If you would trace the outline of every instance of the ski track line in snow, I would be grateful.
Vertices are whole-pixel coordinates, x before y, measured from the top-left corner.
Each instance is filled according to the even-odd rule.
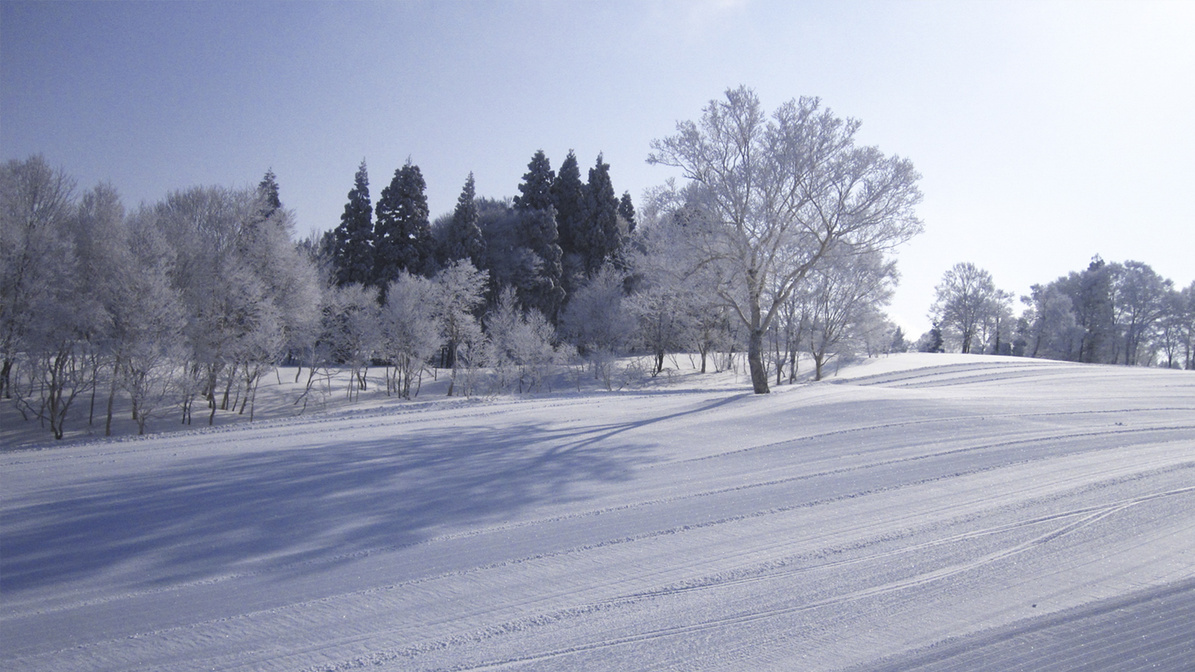
[[[1134,670],[1155,669],[1166,672],[1187,672],[1195,659],[1195,579],[1185,579],[1173,584],[1066,609],[1056,613],[1028,619],[963,637],[954,637],[925,648],[850,668],[851,672],[862,672],[866,670],[944,672],[996,671],[1014,668],[1042,672],[1082,669],[1099,670]],[[1178,606],[1167,609],[1166,601],[1179,600]]]
[[[1136,413],[1195,410],[1186,408],[1151,407],[1108,410],[1096,410],[1061,412],[1011,413],[979,413],[937,418],[927,418],[838,429],[715,453],[689,458],[684,458],[670,462],[644,465],[641,469],[649,469],[687,462],[697,462],[750,452],[780,447],[785,445],[838,437],[850,434],[915,427],[932,424],[946,424],[992,418],[1017,419]],[[1195,429],[1194,425],[1169,427],[1136,427],[1124,429],[1105,429],[1089,431],[1083,434],[1063,435],[1044,434],[1043,440],[1058,436],[1062,438],[1135,432],[1139,431]],[[1044,429],[1039,431],[1050,432]]]
[[[771,561],[754,571],[768,573],[760,576],[707,576],[696,585],[676,584],[548,614],[528,617],[536,625],[677,593],[717,589],[732,585],[772,580],[788,575],[874,561],[939,546],[1081,516],[1078,520],[1010,548],[991,553],[977,560],[874,588],[797,607],[775,610],[760,617],[771,617],[853,601],[919,585],[958,574],[1003,559],[1058,538],[1132,506],[1145,502],[1195,491],[1195,485],[1095,506],[1090,506],[1024,521],[971,531],[909,547],[843,560],[791,567],[796,560],[809,559],[809,554]],[[414,585],[587,551],[603,547],[740,521],[745,518],[774,514],[783,510],[768,511],[695,525],[688,525],[631,538],[619,539],[420,579],[289,604],[284,606],[131,635],[127,638],[148,638],[181,631],[196,631],[207,626],[249,619],[262,614],[272,614],[290,610],[305,611],[307,607],[329,604],[347,597],[387,592]],[[484,637],[469,642],[483,641],[493,636],[526,629],[525,619],[486,628]],[[730,618],[718,620],[673,632],[671,628],[659,637],[754,621]],[[822,549],[822,557],[861,548],[913,534],[888,535],[841,549]],[[455,641],[430,643],[431,649],[419,646],[420,653],[468,642]],[[538,656],[468,669],[479,669],[540,659],[548,656]],[[552,655],[566,655],[601,647],[600,642],[592,646],[557,652]],[[648,639],[642,635],[608,644],[629,643]],[[355,657],[347,666],[316,669],[350,669],[361,661]],[[385,655],[372,663],[397,660]],[[359,640],[369,637],[365,634],[351,639]],[[1195,462],[1182,466],[1195,467]]]
[[[131,598],[171,592],[176,590],[204,586],[270,574],[288,572],[307,567],[332,564],[449,540],[474,537],[554,523],[697,499],[880,468],[960,454],[1054,441],[1144,433],[1195,430],[1193,426],[1132,428],[1104,431],[1058,434],[971,446],[890,459],[787,477],[640,501],[629,504],[441,535],[412,543],[368,548],[321,558],[282,564],[255,571],[229,573],[154,589],[135,591],[57,605],[18,615],[54,613],[84,606],[94,606]],[[1056,458],[1071,452],[1048,454],[920,479],[807,502],[609,540],[541,555],[509,560],[450,573],[456,575],[551,557],[572,554],[606,546],[679,533],[688,530],[735,523],[746,519],[783,513],[903,488],[956,478],[967,475]],[[732,452],[739,452],[771,448],[870,429],[887,429],[894,425],[877,425],[869,428],[841,430],[765,444]],[[386,590],[402,585],[412,585],[440,578],[431,576],[373,590]],[[1093,449],[1084,445],[1081,452],[1089,452]],[[1120,450],[1117,446],[1101,450]],[[699,457],[692,460],[705,460],[709,457]]]
[[[851,602],[917,586],[961,573],[1008,557],[1056,539],[1132,506],[1145,502],[1195,491],[1195,486],[1131,498],[1098,506],[1090,506],[1026,521],[971,531],[906,548],[850,559],[794,568],[790,571],[758,577],[728,578],[700,586],[668,586],[652,591],[646,591],[490,626],[477,633],[457,636],[445,641],[425,643],[396,652],[376,652],[365,657],[357,656],[340,664],[319,666],[311,669],[339,670],[356,668],[365,663],[378,665],[453,646],[479,642],[542,625],[683,592],[724,587],[742,583],[782,578],[786,574],[811,571],[878,560],[904,553],[1080,516],[1080,520],[1074,521],[1010,548],[987,554],[979,559],[898,581],[815,602],[742,616],[735,616],[649,632],[535,655],[451,669],[485,669],[546,659],[663,637],[687,634],[715,628],[748,623],[767,618]],[[187,631],[198,632],[207,626],[243,620],[259,614],[295,609],[302,613],[305,607],[329,602],[342,596],[337,596],[287,605],[282,607],[157,630],[132,634],[106,643],[143,639]],[[66,651],[85,650],[105,643],[94,642],[57,651],[38,653],[36,658],[51,657]],[[370,632],[334,642],[339,645],[368,639]],[[399,586],[358,590],[357,595],[378,592]],[[327,648],[333,643],[325,642],[318,648]]]
[[[1060,374],[1073,373],[1089,379],[1099,372],[1105,372],[1115,376],[1123,369],[1109,368],[1100,371],[1091,369],[1093,365],[1049,360],[1009,361],[1005,362],[982,362],[968,363],[964,362],[847,377],[830,379],[829,383],[838,384],[868,386],[884,386],[909,381],[937,379],[949,384],[966,384],[971,380],[989,382],[1003,379],[988,376],[982,372],[1002,373],[1006,372],[1012,374],[1008,379],[1029,377],[1036,374],[1042,377],[1056,377]],[[958,376],[967,373],[967,378]]]
[[[415,585],[454,576],[461,576],[529,562],[579,553],[617,544],[622,544],[720,525],[732,524],[746,519],[779,514],[796,509],[812,507],[889,490],[893,490],[957,477],[1007,466],[1014,466],[1012,462],[988,468],[938,476],[909,483],[904,483],[850,494],[839,497],[805,502],[797,505],[772,509],[645,533],[637,535],[605,540],[597,543],[521,558],[469,568],[434,576],[424,577],[388,586],[376,587],[339,595],[327,596],[314,600],[259,611],[252,614],[242,614],[216,620],[220,622],[248,617],[258,613],[274,613],[282,609],[309,604],[325,603],[352,594],[368,594],[396,590],[406,586]],[[135,594],[127,593],[88,601],[84,604],[99,604],[122,600],[138,595],[168,592],[189,586],[178,584],[166,588],[149,591],[139,591]],[[273,572],[280,568],[269,568],[260,572],[242,573],[202,580],[188,585],[207,585],[236,578],[241,578]],[[772,484],[768,483],[748,485],[716,491],[721,492],[740,490]],[[385,550],[379,549],[356,552],[343,557],[358,557]],[[36,612],[47,613],[70,609],[80,603]],[[323,559],[301,563],[292,563],[286,567],[293,568],[297,565],[329,561]],[[714,492],[668,499],[677,500],[710,495]],[[876,466],[871,464],[853,469],[834,470],[838,473]],[[807,477],[797,477],[792,479],[781,479],[781,481],[800,480]],[[201,624],[190,624],[182,628],[195,628]],[[535,525],[536,521],[520,525]],[[1194,463],[1180,466],[1195,466]],[[665,500],[654,500],[653,504]],[[431,543],[432,539],[420,543]],[[1171,465],[1173,469],[1181,465]],[[589,513],[580,515],[594,515]]]
[[[219,618],[133,634],[129,638],[146,637],[189,630],[201,637],[212,636],[210,625],[234,622],[266,613],[274,614],[287,610],[302,611],[305,606],[330,603],[343,598],[395,590],[415,584],[473,574],[539,560],[551,559],[575,553],[721,525],[888,491],[892,491],[1007,467],[1012,468],[1028,463],[1064,457],[1077,451],[1093,453],[1142,447],[1143,443],[1108,445],[1130,436],[1143,437],[1149,433],[1189,432],[1195,427],[1173,423],[1172,417],[1167,427],[1138,427],[1053,434],[1043,429],[1043,435],[1007,439],[1012,432],[1003,432],[1004,441],[966,447],[956,447],[946,450],[868,462],[840,468],[764,481],[752,481],[738,486],[714,488],[667,497],[660,497],[618,506],[587,510],[481,528],[474,528],[403,544],[365,548],[331,558],[326,557],[265,567],[261,570],[211,577],[192,582],[173,584],[164,588],[101,598],[95,603],[104,603],[138,595],[150,595],[230,580],[274,573],[317,564],[355,558],[454,539],[501,533],[522,528],[543,528],[553,523],[683,501],[781,485],[807,479],[848,474],[922,460],[948,457],[966,452],[999,451],[1004,448],[1100,437],[1106,441],[1095,442],[1101,447],[1092,448],[1090,443],[1085,448],[1051,447],[1057,451],[1023,460],[1007,461],[949,474],[936,474],[924,479],[887,484],[869,478],[868,483],[879,487],[854,491],[840,497],[814,499],[790,506],[768,508],[713,520],[706,520],[661,530],[654,529],[634,535],[608,537],[593,543],[555,549],[546,553],[503,560],[382,586],[376,586],[277,606],[272,608],[223,616]],[[753,622],[757,620],[869,598],[919,586],[1006,559],[1061,538],[1125,511],[1139,504],[1163,498],[1189,494],[1195,487],[1185,487],[1037,516],[1032,519],[971,530],[901,548],[876,550],[858,557],[827,561],[812,565],[805,564],[813,556],[833,558],[837,547],[817,547],[818,552],[776,557],[774,551],[786,549],[784,543],[752,546],[754,555],[768,560],[738,567],[727,565],[728,570],[664,584],[659,587],[603,599],[591,603],[510,620],[487,627],[474,633],[462,633],[437,642],[429,642],[405,649],[385,649],[337,664],[365,663],[370,656],[383,655],[386,659],[375,659],[379,664],[399,660],[388,656],[394,651],[413,652],[405,657],[417,655],[418,651],[441,650],[456,644],[466,644],[625,605],[682,593],[777,579],[789,574],[877,561],[955,543],[1027,529],[1033,526],[1051,526],[1049,530],[1028,540],[961,562],[957,562],[933,571],[801,605],[792,605],[740,619],[741,614],[733,614],[723,619],[710,619],[697,623],[682,623],[669,627],[655,628],[658,638]],[[199,437],[230,432],[242,432],[247,442],[267,442],[293,437],[309,438],[314,434],[327,433],[330,437],[337,423],[347,425],[354,433],[367,434],[371,428],[401,428],[424,421],[441,413],[459,414],[462,423],[479,426],[485,418],[507,414],[512,406],[518,415],[530,415],[547,408],[592,404],[593,397],[564,399],[550,404],[535,400],[518,399],[505,402],[466,400],[459,402],[435,401],[436,407],[397,407],[376,408],[335,412],[314,422],[316,416],[276,418],[250,425],[227,425],[185,434],[169,433],[155,437],[168,445],[142,447],[132,441],[94,442],[104,447],[113,446],[119,449],[98,456],[133,460],[142,453],[151,452],[170,458],[172,449],[186,457],[203,455]],[[979,496],[967,502],[967,514],[950,520],[928,515],[926,511],[939,512],[945,508],[930,508],[908,518],[922,525],[907,529],[900,526],[896,532],[859,538],[850,544],[837,546],[848,550],[864,550],[887,541],[927,534],[927,530],[947,528],[962,520],[977,520],[993,514],[1000,508],[1030,507],[1030,501],[1021,496],[1037,488],[1042,494],[1035,501],[1058,501],[1075,493],[1104,486],[1115,481],[1127,481],[1146,477],[1145,473],[1168,473],[1195,467],[1195,462],[1174,462],[1175,457],[1158,457],[1151,464],[1158,465],[1153,472],[1141,472],[1150,465],[1134,462],[1136,454],[1129,452],[1128,456],[1133,465],[1116,470],[1114,461],[1105,459],[1108,470],[1096,471],[1096,466],[1088,465],[1087,472],[1055,479],[1042,488],[1042,483],[1013,490],[1005,489],[988,497]],[[1025,413],[977,413],[949,418],[928,418],[844,429],[760,444],[722,453],[641,465],[643,470],[667,467],[687,462],[708,460],[744,452],[774,449],[818,439],[831,439],[848,434],[871,431],[882,432],[952,422],[960,423],[989,418],[1019,418],[1089,414],[1120,414],[1152,411],[1167,412],[1195,410],[1184,407],[1068,411]],[[481,669],[513,665],[571,655],[610,646],[648,641],[650,632],[521,657],[500,658],[472,666],[458,664],[457,669]],[[25,459],[25,451],[10,453],[15,460],[3,462],[0,466],[19,466],[29,463],[43,466],[64,460],[97,458],[97,453],[72,454]],[[856,458],[896,451],[908,451],[912,446],[886,445],[873,452],[837,453],[838,458]],[[632,428],[635,422],[613,423],[596,423],[587,433],[600,437],[623,424]],[[860,535],[847,534],[848,529],[857,532],[868,529],[866,524],[837,531],[833,537],[845,542]],[[942,382],[943,385],[967,385],[966,380],[993,381],[991,377],[973,375]],[[329,652],[345,641],[366,642],[373,632],[358,637],[326,641]],[[702,390],[696,393],[720,399],[719,404],[733,401],[742,395],[723,398],[727,392]],[[1153,446],[1191,442],[1185,436],[1177,439],[1149,442]],[[554,421],[557,427],[586,420],[567,416]],[[670,567],[671,573],[700,568],[698,564]],[[619,399],[659,397],[650,393],[622,395]],[[616,576],[597,585],[615,587],[623,581]],[[929,469],[912,470],[900,478],[931,473]],[[970,372],[981,368],[1010,370],[1008,365],[984,367],[970,366]],[[962,374],[966,365],[948,365],[943,367]],[[1044,375],[1056,376],[1059,372],[1051,367],[1041,367]],[[486,614],[511,605],[497,606],[474,613]],[[671,406],[658,420],[675,417]],[[594,439],[582,438],[567,444],[583,443]],[[73,444],[65,449],[78,452],[79,444]],[[840,382],[844,384],[861,384],[855,379]],[[1072,481],[1081,487],[1065,490]],[[931,443],[943,444],[946,440],[934,438]],[[29,613],[40,614],[61,610],[56,609]],[[741,499],[744,508],[755,505]],[[759,503],[773,503],[778,500],[770,498]],[[876,374],[871,378],[879,378],[889,374]],[[753,474],[758,470],[753,467],[746,473]],[[321,425],[313,433],[312,424]],[[549,438],[549,445],[560,442]],[[1087,376],[1086,380],[1103,380]],[[711,562],[715,568],[722,562]],[[895,518],[896,524],[905,519]],[[1069,366],[1059,362],[1058,367]]]
[[[1010,556],[1064,535],[1131,506],[1163,497],[1175,496],[1193,491],[1195,486],[1139,497],[1103,506],[1086,507],[1054,516],[1048,516],[1044,519],[1066,518],[1085,513],[1090,514],[1082,520],[1068,525],[1063,529],[1050,532],[1034,540],[1019,545],[1012,551],[1002,551],[990,554],[980,561],[966,563],[953,570],[940,570],[922,580],[907,580],[895,583],[886,590],[874,589],[863,591],[853,597],[838,597],[795,608],[775,610],[761,617],[772,617],[879,595],[895,590],[913,587],[930,581],[948,577]],[[476,643],[500,634],[526,629],[518,626],[523,620],[488,628],[476,640],[462,635],[450,641],[437,642],[407,650],[393,658],[390,653],[383,653],[378,657],[371,657],[371,664],[380,664],[412,656],[418,653],[447,648],[457,644]],[[532,625],[559,621],[571,616],[580,616],[637,601],[635,596],[625,596],[597,604],[563,610],[558,614],[540,615],[529,618]],[[723,625],[759,620],[751,617],[745,620],[721,619],[702,626],[685,627],[679,630],[669,629],[660,635],[685,634]],[[800,568],[795,571],[811,571],[840,564],[859,563],[891,556],[907,551],[899,551],[875,554],[848,561],[841,561]],[[499,661],[479,666],[469,666],[449,669],[484,669],[537,660],[548,656],[537,656],[511,660]],[[960,539],[987,535],[1018,528],[1026,525],[1004,525],[997,528],[959,535]],[[556,652],[551,655],[567,655],[602,647],[601,642],[592,646],[576,648]],[[684,527],[690,529],[736,521],[742,518],[774,513],[779,511],[769,511],[741,517],[734,520],[716,521],[706,524]],[[355,658],[341,666],[313,668],[333,670],[351,669],[361,664],[361,658]],[[624,644],[650,639],[646,634],[615,641],[609,644]],[[727,584],[714,582],[694,589],[713,589],[722,587]],[[1179,467],[1186,468],[1195,467],[1195,463],[1187,463],[1158,471],[1167,472]],[[668,590],[642,594],[658,598],[673,591]],[[920,546],[926,548],[940,545],[931,542]],[[759,580],[774,580],[777,576],[766,576]],[[824,549],[829,554],[836,553],[838,549]],[[889,540],[883,537],[871,543]],[[1028,524],[1040,524],[1044,521],[1038,520]],[[864,543],[858,546],[863,549],[870,544]]]
[[[477,573],[532,561],[541,560],[603,547],[608,545],[625,543],[713,526],[736,522],[748,518],[770,515],[792,509],[803,508],[841,499],[849,499],[861,496],[867,493],[858,493],[822,502],[812,502],[784,509],[770,510],[694,525],[687,525],[628,538],[609,540],[595,544],[504,562],[418,579],[389,586],[373,587],[359,591],[288,604],[283,606],[225,617],[202,623],[193,623],[166,629],[129,635],[129,638],[143,638],[163,635],[175,631],[194,631],[210,625],[245,620],[261,614],[272,614],[287,610],[296,610],[303,611],[303,608],[319,604],[327,604],[350,595],[364,595],[397,590],[408,586],[451,577]],[[792,571],[811,571],[820,567],[831,567],[844,563],[857,563],[910,552],[915,550],[1001,532],[1025,526],[1087,514],[1090,522],[1113,512],[1138,503],[1161,497],[1179,494],[1195,489],[1191,487],[1153,495],[1143,496],[1103,506],[1085,507],[1051,516],[1042,517],[1019,524],[998,526],[990,529],[968,532],[954,537],[919,545],[913,548],[897,550],[850,560],[796,568]],[[722,581],[704,581],[704,586],[691,586],[675,585],[673,590],[692,590],[702,588],[716,588],[727,583],[734,576],[724,576]],[[855,545],[861,548],[888,540],[889,535]],[[823,549],[823,557],[853,548],[837,549]],[[1195,463],[1175,465],[1161,471],[1171,471],[1180,467],[1195,467]],[[790,563],[773,561],[776,566],[770,569],[775,570]],[[632,596],[621,599],[619,603],[627,602]],[[793,560],[809,558],[807,557],[793,556]],[[1011,494],[1005,491],[1002,498],[1008,498]],[[911,535],[911,531],[904,535],[897,535],[893,538]],[[1054,538],[1060,535],[1053,533],[1047,537]],[[664,588],[663,593],[672,592]],[[124,596],[118,596],[112,599],[119,599]],[[92,645],[101,645],[99,641]],[[906,487],[902,485],[891,488]]]
[[[851,603],[932,583],[1006,559],[1051,542],[1141,503],[1195,491],[1194,486],[1144,496],[1046,518],[1055,520],[1087,513],[1077,520],[1011,547],[988,553],[976,559],[940,568],[910,577],[803,604],[736,614],[689,624],[677,625],[571,647],[447,668],[456,671],[495,669],[532,662],[556,659],[580,653],[734,626],[744,625],[781,616]],[[379,651],[335,664],[309,667],[309,672],[340,672],[369,665],[380,666],[415,657],[423,653],[476,643],[540,626],[690,590],[665,588],[658,591],[628,595],[490,626],[481,631],[399,650]],[[958,538],[979,536],[998,532],[991,530],[962,534]],[[733,580],[701,588],[720,587],[740,582]],[[811,571],[819,567],[805,567],[800,571]],[[840,563],[827,563],[826,568]],[[927,546],[940,545],[931,541]]]

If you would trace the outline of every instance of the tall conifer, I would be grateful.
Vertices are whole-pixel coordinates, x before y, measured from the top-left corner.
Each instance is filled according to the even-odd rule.
[[[486,244],[479,226],[480,214],[476,199],[474,175],[470,172],[461,193],[449,224],[445,239],[445,261],[450,262],[462,259],[469,259],[476,268],[482,269],[485,254]]]
[[[426,184],[419,168],[409,161],[397,170],[390,184],[383,190],[377,206],[374,240],[375,251],[374,282],[382,290],[404,270],[412,274],[428,276],[433,272],[433,244],[428,217],[429,210],[425,193]]]
[[[581,179],[577,160],[574,152],[570,150],[559,170],[551,189],[552,200],[555,207],[560,246],[565,256],[577,252],[576,233],[581,230],[584,216],[585,200],[585,187]]]
[[[524,174],[522,183],[518,187],[521,195],[514,198],[515,208],[519,210],[530,210],[547,209],[553,206],[551,190],[555,175],[550,166],[550,162],[542,150],[537,150],[528,166],[528,172]]]
[[[629,191],[623,193],[618,205],[618,214],[627,222],[627,233],[633,233],[637,224],[636,219],[636,215],[631,196]]]
[[[585,273],[591,276],[598,271],[608,258],[616,256],[621,244],[621,234],[618,227],[618,204],[609,175],[609,164],[604,163],[603,156],[599,154],[595,166],[589,170],[589,178],[585,191],[585,213],[583,229],[576,238],[584,261]]]
[[[369,193],[366,163],[363,159],[355,176],[354,186],[348,194],[348,200],[341,218],[340,224],[334,231],[333,265],[337,284],[342,285],[354,282],[364,284],[371,282],[374,267],[372,242],[373,234],[372,216],[373,212]]]

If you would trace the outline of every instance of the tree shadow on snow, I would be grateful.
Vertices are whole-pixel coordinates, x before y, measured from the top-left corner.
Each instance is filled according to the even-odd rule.
[[[626,432],[661,420],[706,411],[738,396],[679,413],[635,422],[550,429],[537,424],[501,425],[492,429],[416,428],[400,436],[358,441],[331,441],[327,446],[269,450],[197,458],[113,478],[83,481],[51,502],[9,502],[6,507],[0,562],[0,585],[8,593],[87,579],[110,570],[131,571],[136,583],[166,585],[238,572],[309,563],[314,570],[365,551],[406,546],[467,526],[505,521],[529,506],[587,498],[587,485],[629,480],[635,467],[652,461],[650,446],[635,442]]]

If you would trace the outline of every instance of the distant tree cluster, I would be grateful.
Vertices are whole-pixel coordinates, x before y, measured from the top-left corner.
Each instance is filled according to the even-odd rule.
[[[576,157],[571,150],[556,174],[543,150],[535,152],[517,189],[519,194],[509,201],[478,199],[473,174],[468,175],[454,212],[431,223],[425,193],[426,186],[418,166],[409,163],[398,169],[374,206],[370,198],[368,174],[364,160],[359,167],[339,226],[326,234],[319,247],[339,287],[354,283],[377,288],[384,302],[387,287],[401,272],[429,278],[456,262],[467,259],[476,269],[488,272],[486,305],[495,306],[504,288],[512,288],[522,306],[538,310],[555,325],[570,293],[585,283],[607,263],[620,264],[624,243],[635,229],[635,211],[629,192],[618,199],[610,179],[609,166],[600,155],[583,183]]]
[[[1171,280],[1160,277],[1148,264],[1137,261],[1107,263],[1097,255],[1083,271],[1072,272],[1047,284],[1032,285],[1030,294],[1020,298],[1023,308],[1019,316],[1014,314],[1013,294],[996,288],[990,274],[970,263],[961,263],[948,270],[936,290],[937,298],[929,314],[935,322],[939,351],[944,340],[953,350],[1013,355],[1092,363],[1156,366],[1195,369],[1195,283],[1179,291]],[[923,347],[932,342],[932,334],[923,337]]]
[[[126,213],[114,188],[103,184],[80,195],[70,178],[38,157],[5,163],[0,178],[0,395],[61,438],[68,421],[111,429],[114,412],[129,413],[143,431],[148,419],[174,413],[185,424],[202,415],[253,413],[256,390],[264,375],[282,363],[295,367],[296,409],[325,394],[336,371],[353,401],[380,375],[385,394],[413,398],[430,368],[446,371],[449,395],[545,389],[562,369],[578,382],[583,372],[611,390],[633,374],[620,356],[645,355],[644,376],[664,373],[670,353],[691,352],[703,371],[745,368],[757,393],[797,380],[802,359],[810,359],[815,379],[832,360],[906,350],[910,345],[882,312],[899,278],[890,249],[919,232],[917,174],[910,161],[855,144],[858,121],[836,117],[815,98],[792,100],[766,115],[753,91],[740,87],[709,103],[699,121],[678,123],[676,134],[655,142],[648,161],[680,168],[687,182],[651,190],[638,211],[628,192],[618,197],[601,154],[584,177],[572,151],[555,172],[543,151],[535,151],[512,199],[482,198],[470,173],[452,212],[431,220],[421,169],[408,160],[373,200],[365,161],[357,169],[338,226],[297,242],[272,171],[254,188],[198,187],[170,193],[161,201]],[[966,349],[1003,349],[1018,337],[1038,354],[1073,346],[1080,357],[1112,357],[1112,347],[1135,362],[1153,347],[1160,318],[1126,313],[1119,302],[1128,286],[1120,271],[1111,274],[1112,323],[1132,325],[1115,332],[1086,312],[1073,318],[1076,328],[1099,323],[1075,343],[1050,295],[1019,331],[1003,309],[1008,297],[985,286],[981,271],[960,268],[951,281],[982,294],[979,314],[966,302],[942,301],[937,349],[961,341]]]

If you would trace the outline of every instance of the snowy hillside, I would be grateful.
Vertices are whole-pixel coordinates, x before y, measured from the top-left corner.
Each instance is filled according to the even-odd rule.
[[[0,668],[15,670],[665,670],[1011,669],[1071,668],[1180,670],[1195,667],[1195,375],[1189,372],[969,356],[908,355],[867,361],[826,382],[783,388],[763,397],[695,375],[668,386],[630,392],[385,405],[119,442],[98,442],[0,454]]]

